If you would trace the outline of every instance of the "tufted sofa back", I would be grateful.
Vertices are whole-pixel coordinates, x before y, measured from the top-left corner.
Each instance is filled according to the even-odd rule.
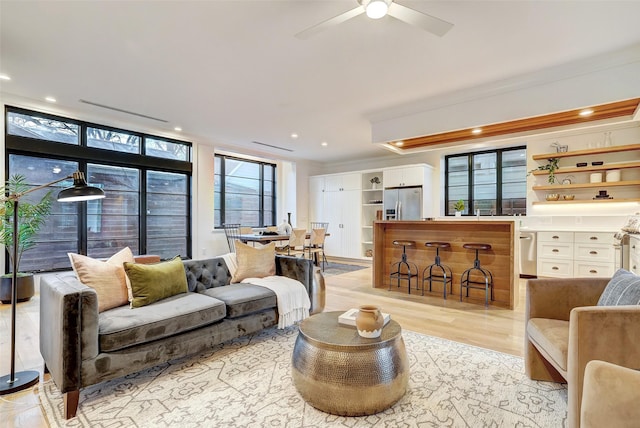
[[[201,292],[209,288],[224,286],[229,284],[231,280],[231,274],[227,266],[222,257],[202,260],[187,260],[182,263],[184,263],[189,291],[194,292]]]

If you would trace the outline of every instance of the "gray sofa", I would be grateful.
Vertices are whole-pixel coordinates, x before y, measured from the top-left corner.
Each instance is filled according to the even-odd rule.
[[[126,305],[98,313],[97,295],[93,289],[82,284],[72,272],[42,277],[40,285],[40,349],[45,365],[56,385],[64,395],[65,418],[75,417],[81,388],[138,371],[177,358],[204,351],[219,343],[277,325],[278,316],[275,295],[270,289],[250,284],[230,284],[231,276],[222,256],[214,259],[184,261],[189,292],[170,297],[140,308],[131,309]],[[299,280],[306,288],[311,300],[311,314],[321,312],[324,307],[324,281],[320,272],[309,260],[276,255],[276,274]]]

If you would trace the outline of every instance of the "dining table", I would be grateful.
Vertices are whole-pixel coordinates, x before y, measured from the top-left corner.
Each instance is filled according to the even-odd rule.
[[[285,234],[267,234],[253,233],[251,234],[242,234],[238,236],[238,239],[245,244],[250,242],[267,243],[278,241],[288,241],[291,235]],[[311,233],[307,231],[306,240],[310,238]],[[325,237],[330,236],[330,234],[326,232]]]

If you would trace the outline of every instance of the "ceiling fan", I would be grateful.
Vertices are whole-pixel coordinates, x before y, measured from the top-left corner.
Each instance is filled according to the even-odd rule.
[[[370,19],[378,19],[383,17],[387,14],[403,22],[416,26],[441,37],[449,31],[453,26],[453,24],[430,15],[423,13],[402,5],[392,0],[356,0],[360,6],[334,17],[313,26],[296,34],[295,37],[302,39],[306,39],[333,26],[338,25],[365,12]]]

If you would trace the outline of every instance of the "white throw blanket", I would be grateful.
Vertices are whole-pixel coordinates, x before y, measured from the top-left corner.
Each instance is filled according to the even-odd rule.
[[[279,276],[270,276],[263,278],[246,278],[241,282],[262,286],[271,290],[276,294],[277,300],[277,307],[279,315],[278,328],[282,329],[291,325],[308,317],[310,308],[310,300],[304,285],[298,281],[287,277]],[[237,260],[234,253],[229,253],[222,256],[233,278],[237,267]]]
[[[297,322],[309,317],[310,300],[303,284],[296,280],[282,276],[270,276],[262,278],[246,278],[241,283],[249,283],[271,289],[276,294],[279,317],[278,322],[278,328],[283,329]]]

